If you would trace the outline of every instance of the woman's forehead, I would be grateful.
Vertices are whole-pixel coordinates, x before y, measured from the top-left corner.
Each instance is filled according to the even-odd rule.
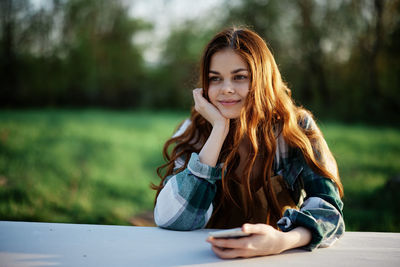
[[[244,71],[248,70],[248,65],[246,61],[238,54],[237,53],[230,49],[225,49],[215,53],[211,58],[210,67],[210,72],[215,72],[226,71],[230,72],[239,70]]]

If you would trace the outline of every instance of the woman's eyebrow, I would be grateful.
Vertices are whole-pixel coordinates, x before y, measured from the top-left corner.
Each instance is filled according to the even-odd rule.
[[[233,74],[243,71],[248,71],[248,70],[244,68],[241,68],[231,71],[231,74]]]
[[[247,71],[249,70],[244,68],[241,68],[231,71],[231,74],[233,74],[243,71]],[[220,73],[218,71],[210,70],[209,73],[211,73],[219,75]]]

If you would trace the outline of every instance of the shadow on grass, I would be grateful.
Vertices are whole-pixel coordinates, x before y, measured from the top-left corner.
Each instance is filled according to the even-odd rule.
[[[344,211],[344,216],[347,230],[352,231],[371,231],[394,232],[400,232],[400,215],[398,212],[398,208],[400,204],[399,184],[394,185],[386,182],[386,185],[382,186],[371,192],[349,192],[344,199],[345,206]]]

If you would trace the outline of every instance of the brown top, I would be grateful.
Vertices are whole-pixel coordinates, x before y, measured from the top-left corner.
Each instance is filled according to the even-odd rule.
[[[264,188],[260,186],[253,197],[254,197],[254,205],[256,205],[255,214],[245,216],[252,213],[248,211],[248,204],[246,199],[245,188],[240,182],[233,180],[229,188],[232,196],[237,203],[237,205],[231,201],[226,201],[223,206],[215,210],[205,228],[226,229],[240,227],[245,223],[266,223],[267,221],[268,203]],[[276,194],[278,202],[281,208],[282,214],[288,208],[297,208],[288,191],[282,177],[278,175],[271,177],[272,186]],[[220,182],[218,186],[216,199],[218,199],[222,193],[222,188]],[[276,221],[280,218],[271,218],[272,222]],[[216,208],[217,204],[213,207]]]

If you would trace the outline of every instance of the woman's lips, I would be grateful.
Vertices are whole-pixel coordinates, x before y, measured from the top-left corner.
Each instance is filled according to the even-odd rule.
[[[220,100],[222,101],[217,101],[220,103],[224,106],[232,106],[240,102],[240,100]]]

